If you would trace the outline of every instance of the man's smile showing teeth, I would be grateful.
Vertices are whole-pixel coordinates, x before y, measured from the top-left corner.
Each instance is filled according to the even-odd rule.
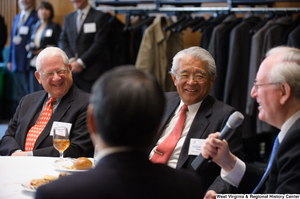
[[[185,89],[190,92],[195,92],[197,90],[191,90]]]
[[[53,85],[56,87],[58,87],[62,85],[62,83],[61,83],[57,85]]]

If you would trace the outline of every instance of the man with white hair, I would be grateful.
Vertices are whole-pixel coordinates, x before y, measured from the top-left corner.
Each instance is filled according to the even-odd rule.
[[[281,194],[292,193],[300,193],[300,164],[299,160],[300,156],[300,94],[300,50],[292,47],[280,47],[272,48],[267,54],[267,56],[261,64],[256,76],[255,82],[251,91],[251,97],[255,98],[258,104],[259,113],[258,118],[263,121],[281,130],[275,140],[269,163],[265,172],[243,162],[229,151],[227,141],[217,139],[218,133],[211,134],[205,143],[202,149],[202,154],[205,159],[209,157],[222,168],[222,179],[218,179],[215,183],[224,188],[221,193],[227,193],[233,191],[237,193],[277,193]],[[216,191],[208,191],[205,198],[216,198]]]
[[[64,152],[64,156],[75,157],[83,156],[88,157],[93,157],[94,148],[90,138],[86,123],[87,108],[89,101],[89,94],[82,91],[74,85],[71,71],[72,69],[67,56],[62,50],[56,47],[49,47],[40,52],[37,58],[37,69],[35,75],[39,83],[43,86],[44,90],[29,94],[22,98],[13,117],[10,121],[8,128],[0,143],[0,155],[25,156],[59,156],[58,151],[53,147],[51,130],[55,122],[60,122],[60,125],[70,126],[69,131],[70,147]],[[44,111],[52,110],[47,120],[41,122],[44,118]],[[37,128],[42,122],[45,126]]]
[[[203,142],[210,134],[217,131],[221,131],[225,125],[229,117],[236,109],[220,101],[209,95],[211,87],[212,87],[216,78],[216,66],[213,58],[208,51],[199,47],[191,47],[178,52],[174,57],[171,70],[171,74],[174,84],[177,88],[177,92],[165,92],[166,101],[166,105],[164,114],[159,131],[161,135],[157,140],[150,154],[151,161],[155,163],[162,163],[177,169],[187,169],[195,172],[191,165],[194,160],[200,153]],[[210,163],[196,171],[202,182],[202,187],[204,191],[212,184],[220,172],[220,167],[214,163]],[[233,136],[228,137],[229,145],[234,154],[243,159],[243,152],[241,132],[238,128],[234,130]],[[185,119],[181,120],[181,116],[184,109],[186,110],[185,114]],[[199,191],[199,198],[204,196],[205,192]],[[181,132],[177,131],[180,122],[177,121],[181,121]],[[172,138],[177,137],[177,139]]]

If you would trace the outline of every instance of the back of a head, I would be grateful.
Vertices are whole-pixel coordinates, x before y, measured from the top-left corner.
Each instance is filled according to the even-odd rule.
[[[148,148],[155,136],[162,116],[165,102],[163,93],[159,85],[154,77],[139,70],[132,67],[118,67],[103,74],[96,82],[93,87],[90,101],[93,106],[93,112],[96,122],[96,129],[105,143],[111,146],[126,146]]]

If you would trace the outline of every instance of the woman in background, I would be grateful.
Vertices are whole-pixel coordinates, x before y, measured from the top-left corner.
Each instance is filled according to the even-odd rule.
[[[38,9],[38,13],[39,21],[31,27],[31,35],[29,43],[26,45],[26,49],[28,52],[27,58],[30,59],[28,63],[30,66],[30,93],[43,89],[41,85],[38,82],[33,73],[36,71],[36,58],[39,53],[45,48],[51,46],[58,46],[58,42],[61,29],[59,24],[51,22],[54,16],[54,11],[52,6],[48,1],[44,1],[40,3]]]

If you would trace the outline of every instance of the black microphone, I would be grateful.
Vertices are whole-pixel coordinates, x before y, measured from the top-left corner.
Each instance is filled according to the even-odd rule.
[[[226,124],[218,137],[218,139],[222,140],[228,138],[229,136],[233,131],[236,128],[243,122],[244,118],[243,114],[237,111],[230,115],[230,116]],[[207,159],[204,158],[201,153],[194,159],[194,160],[191,164],[191,165],[195,171],[201,170],[211,162],[211,158],[210,157]]]

